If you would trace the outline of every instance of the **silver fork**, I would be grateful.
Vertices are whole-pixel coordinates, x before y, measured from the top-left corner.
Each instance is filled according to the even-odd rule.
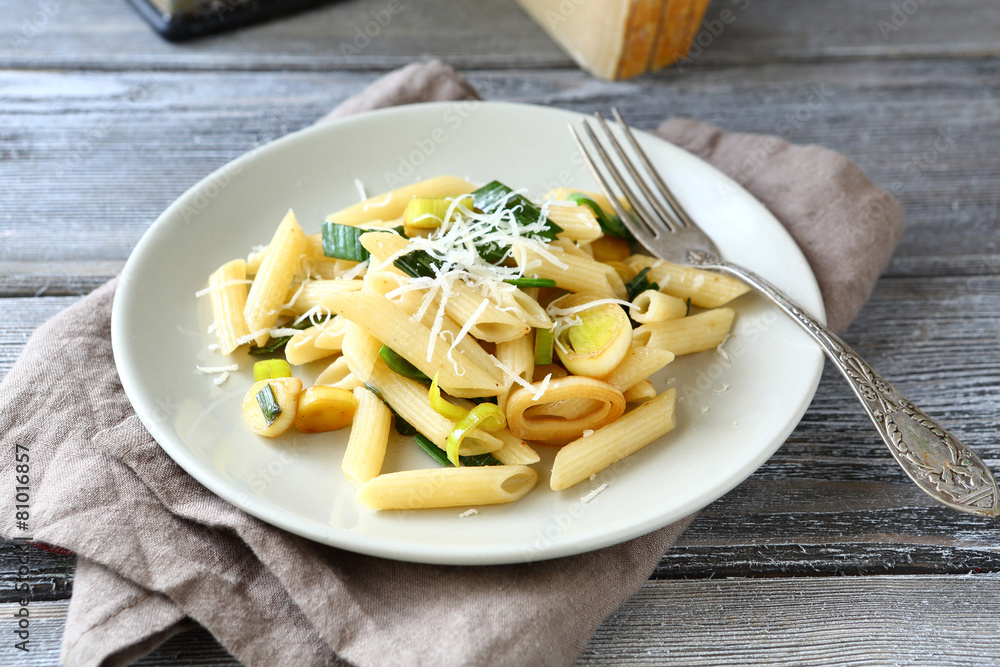
[[[688,214],[661,178],[617,111],[612,110],[626,149],[601,114],[595,114],[596,120],[582,123],[590,148],[571,124],[570,130],[588,166],[624,225],[645,248],[662,259],[730,275],[741,280],[769,300],[808,332],[818,343],[849,383],[897,462],[918,487],[940,503],[959,511],[990,516],[1000,515],[1000,492],[992,472],[974,452],[941,427],[875,371],[835,334],[773,285],[752,271],[723,260],[716,246]],[[629,203],[630,211],[619,202],[619,195]]]

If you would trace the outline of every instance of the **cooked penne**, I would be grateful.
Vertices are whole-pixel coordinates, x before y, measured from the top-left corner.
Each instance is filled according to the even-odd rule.
[[[357,489],[380,473],[387,447],[391,427],[392,413],[373,392],[363,386],[352,390],[357,403],[350,435],[342,463],[342,469],[348,481]]]
[[[449,349],[449,345],[443,340],[435,340],[433,347],[431,329],[414,320],[408,312],[378,294],[365,290],[358,292],[341,294],[330,300],[333,310],[347,318],[405,358],[429,377],[439,374],[439,383],[444,390],[456,396],[478,396],[495,395],[502,391],[499,369],[478,366],[459,349]]]
[[[240,339],[249,335],[250,331],[244,318],[244,310],[248,291],[246,281],[246,263],[242,258],[228,262],[212,273],[209,279],[210,298],[212,306],[215,331],[222,355],[228,356],[240,346]]]
[[[650,289],[642,292],[633,299],[629,311],[631,318],[640,324],[659,321],[678,319],[685,317],[689,309],[686,300]]]
[[[383,362],[378,361],[374,365],[368,380],[381,394],[384,401],[402,418],[444,451],[447,449],[447,437],[455,426],[455,422],[439,414],[432,409],[428,401],[428,391],[425,385],[392,372]],[[459,450],[460,455],[475,455],[496,451],[504,445],[499,439],[487,432],[477,430],[468,434],[464,439]]]
[[[559,234],[560,238],[579,241],[594,241],[602,236],[602,231],[596,217],[590,208],[573,202],[557,201],[553,200],[545,203],[543,211],[547,218],[562,228],[563,232]]]
[[[472,192],[475,188],[471,183],[455,176],[439,176],[380,195],[375,196],[327,216],[326,220],[340,224],[354,226],[362,226],[374,220],[389,220],[401,217],[411,198],[415,196],[432,197],[451,197]]]
[[[586,479],[617,461],[639,450],[672,430],[675,425],[675,410],[676,390],[670,389],[627,413],[616,421],[596,430],[591,434],[573,441],[560,449],[555,458],[550,479],[550,487],[556,491],[566,489]]]
[[[534,335],[530,335],[511,341],[497,344],[495,353],[498,360],[511,375],[504,374],[505,390],[497,397],[497,403],[501,410],[505,410],[507,398],[514,383],[513,377],[519,377],[530,383],[534,373]]]
[[[490,433],[503,442],[503,447],[491,453],[501,462],[508,465],[520,464],[529,465],[539,462],[540,458],[537,452],[523,440],[513,435],[506,429],[502,429]]]
[[[358,491],[358,501],[367,507],[380,510],[437,508],[508,503],[523,497],[537,483],[538,473],[525,465],[502,465],[500,466],[442,468],[427,470],[410,470],[381,475],[367,482]]]
[[[286,345],[285,350],[286,361],[294,365],[301,365],[327,357],[340,352],[348,321],[338,315],[326,321],[315,325],[294,334]]]
[[[344,339],[342,345],[343,356],[349,369],[359,380],[366,382],[371,374],[372,368],[378,360],[378,352],[382,345],[381,341],[370,334],[365,330],[351,322],[345,326]]]
[[[290,287],[306,244],[305,237],[292,211],[290,209],[277,229],[270,244],[271,250],[262,261],[260,268],[251,285],[244,311],[244,317],[250,333],[255,335],[255,340],[258,345],[263,345],[269,337],[267,331],[275,327],[279,314],[279,310]]]
[[[737,279],[717,273],[668,262],[644,255],[632,255],[625,262],[638,271],[649,266],[648,281],[657,283],[661,291],[682,299],[691,299],[692,304],[706,308],[716,308],[749,291],[749,287]]]
[[[655,347],[641,346],[634,343],[620,364],[606,376],[601,379],[624,393],[643,380],[656,373],[676,358],[673,352]]]
[[[677,320],[670,320],[645,324],[634,330],[634,342],[647,347],[668,350],[677,356],[713,349],[722,343],[730,332],[735,314],[732,309],[723,307],[710,310]]]
[[[335,386],[349,376],[351,373],[346,357],[340,356],[329,364],[317,377],[314,384],[319,385],[324,385]]]
[[[329,295],[344,292],[359,291],[362,286],[362,282],[358,280],[336,279],[325,279],[321,280],[306,280],[289,291],[286,297],[285,302],[294,314],[301,315],[313,309],[330,310],[325,301]]]
[[[657,393],[653,384],[648,380],[644,380],[623,392],[627,404],[632,403],[646,401],[655,397]]]
[[[544,254],[537,249],[525,244],[515,243],[512,258],[523,271],[526,276],[554,280],[558,287],[573,292],[586,292],[608,298],[625,298],[626,294],[623,283],[613,268],[584,255],[572,254],[559,247],[552,247]]]

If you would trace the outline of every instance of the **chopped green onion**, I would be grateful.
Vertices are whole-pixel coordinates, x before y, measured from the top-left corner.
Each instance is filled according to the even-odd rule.
[[[258,356],[275,353],[283,349],[292,336],[286,336],[272,337],[264,346],[251,346],[248,353]],[[299,330],[303,330],[307,329],[315,324],[320,324],[326,321],[327,317],[323,317],[314,323],[311,318],[307,318],[301,322],[285,324],[280,328],[289,328]]]
[[[442,262],[433,258],[430,254],[423,250],[414,250],[399,257],[393,261],[394,266],[408,275],[412,277],[434,277]]]
[[[287,361],[280,359],[270,359],[256,362],[253,367],[254,381],[257,382],[268,379],[275,379],[285,377],[292,377],[291,369]]]
[[[277,398],[270,383],[268,383],[257,393],[256,398],[259,405],[265,418],[267,425],[270,426],[280,415],[282,411],[280,406],[277,401]]]
[[[367,381],[363,383],[366,388],[378,398],[382,401],[382,396],[379,390]]]
[[[471,410],[460,420],[456,424],[447,437],[446,446],[447,459],[457,466],[461,465],[458,453],[461,443],[469,432],[477,428],[488,431],[497,430],[506,426],[506,420],[503,412],[497,405],[490,403],[481,403]]]
[[[442,466],[451,466],[452,464],[447,458],[446,454],[438,446],[417,431],[413,437],[417,444],[430,456]],[[502,462],[489,452],[484,454],[468,456],[459,456],[460,461],[463,466],[482,466],[503,465]]]
[[[360,244],[360,236],[372,230],[325,221],[321,226],[323,250],[325,256],[334,258],[360,262],[368,260],[371,254]]]
[[[526,233],[525,236],[551,241],[556,240],[557,234],[563,231],[561,227],[544,217],[540,208],[520,194],[514,194],[512,189],[497,181],[492,181],[473,192],[475,207],[485,213],[492,213],[498,210],[509,210],[518,224],[523,226],[532,225],[540,221],[546,222],[544,230]],[[486,261],[494,264],[503,260],[508,248],[493,242],[477,248],[478,252]]]
[[[557,283],[555,280],[543,278],[525,277],[505,279],[504,282],[520,288],[546,288],[555,287]]]
[[[430,405],[435,412],[456,422],[465,417],[468,411],[445,400],[442,396],[437,382],[438,378],[437,372],[431,382],[429,390],[429,401]]]
[[[535,331],[534,354],[534,363],[537,365],[547,365],[553,363],[554,341],[554,329],[537,328]]]
[[[659,290],[658,284],[654,282],[650,282],[647,277],[651,267],[645,267],[639,273],[626,283],[627,299],[631,301],[642,292],[648,290]]]
[[[382,345],[379,350],[378,355],[389,368],[396,373],[405,377],[421,381],[429,381],[430,379],[425,374],[410,363],[410,362],[386,345]]]
[[[588,207],[592,210],[602,230],[608,235],[628,240],[634,240],[633,236],[623,224],[618,216],[610,216],[593,200],[582,193],[574,193],[569,196],[569,200]]]

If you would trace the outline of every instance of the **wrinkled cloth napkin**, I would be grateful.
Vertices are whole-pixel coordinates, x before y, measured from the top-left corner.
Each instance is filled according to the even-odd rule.
[[[26,537],[77,552],[78,562],[61,655],[66,665],[120,665],[135,660],[194,621],[206,627],[236,658],[249,666],[296,665],[565,665],[573,662],[603,619],[636,592],[688,523],[683,521],[625,543],[582,555],[534,563],[488,567],[435,566],[397,562],[357,554],[314,543],[264,523],[219,499],[180,469],[157,445],[132,410],[116,373],[110,341],[110,316],[115,287],[114,279],[37,329],[0,388],[3,483],[13,485],[16,444],[30,449],[32,495],[30,534],[16,527],[13,489],[1,497],[0,530],[8,539]],[[795,146],[774,137],[728,133],[696,121],[673,119],[660,126],[658,135],[691,151],[732,176],[770,208],[801,245],[819,280],[833,329],[843,329],[864,303],[902,233],[903,209],[842,155],[818,146]],[[393,104],[478,98],[473,88],[446,65],[434,62],[412,65],[384,77],[330,114],[335,117]]]

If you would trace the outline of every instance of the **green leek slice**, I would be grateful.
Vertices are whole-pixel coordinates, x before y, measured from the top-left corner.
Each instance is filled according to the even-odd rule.
[[[461,462],[458,453],[462,441],[469,432],[477,428],[487,431],[497,430],[506,426],[506,420],[503,412],[496,404],[488,403],[481,403],[471,410],[456,424],[447,437],[446,444],[446,452],[448,460],[456,466],[460,466]]]
[[[468,411],[447,401],[442,396],[438,384],[438,374],[436,373],[431,383],[429,390],[429,401],[432,408],[435,412],[456,422],[465,417]]]
[[[254,381],[257,382],[268,379],[275,379],[283,377],[292,377],[292,373],[288,362],[282,359],[270,359],[256,362],[253,367]]]

